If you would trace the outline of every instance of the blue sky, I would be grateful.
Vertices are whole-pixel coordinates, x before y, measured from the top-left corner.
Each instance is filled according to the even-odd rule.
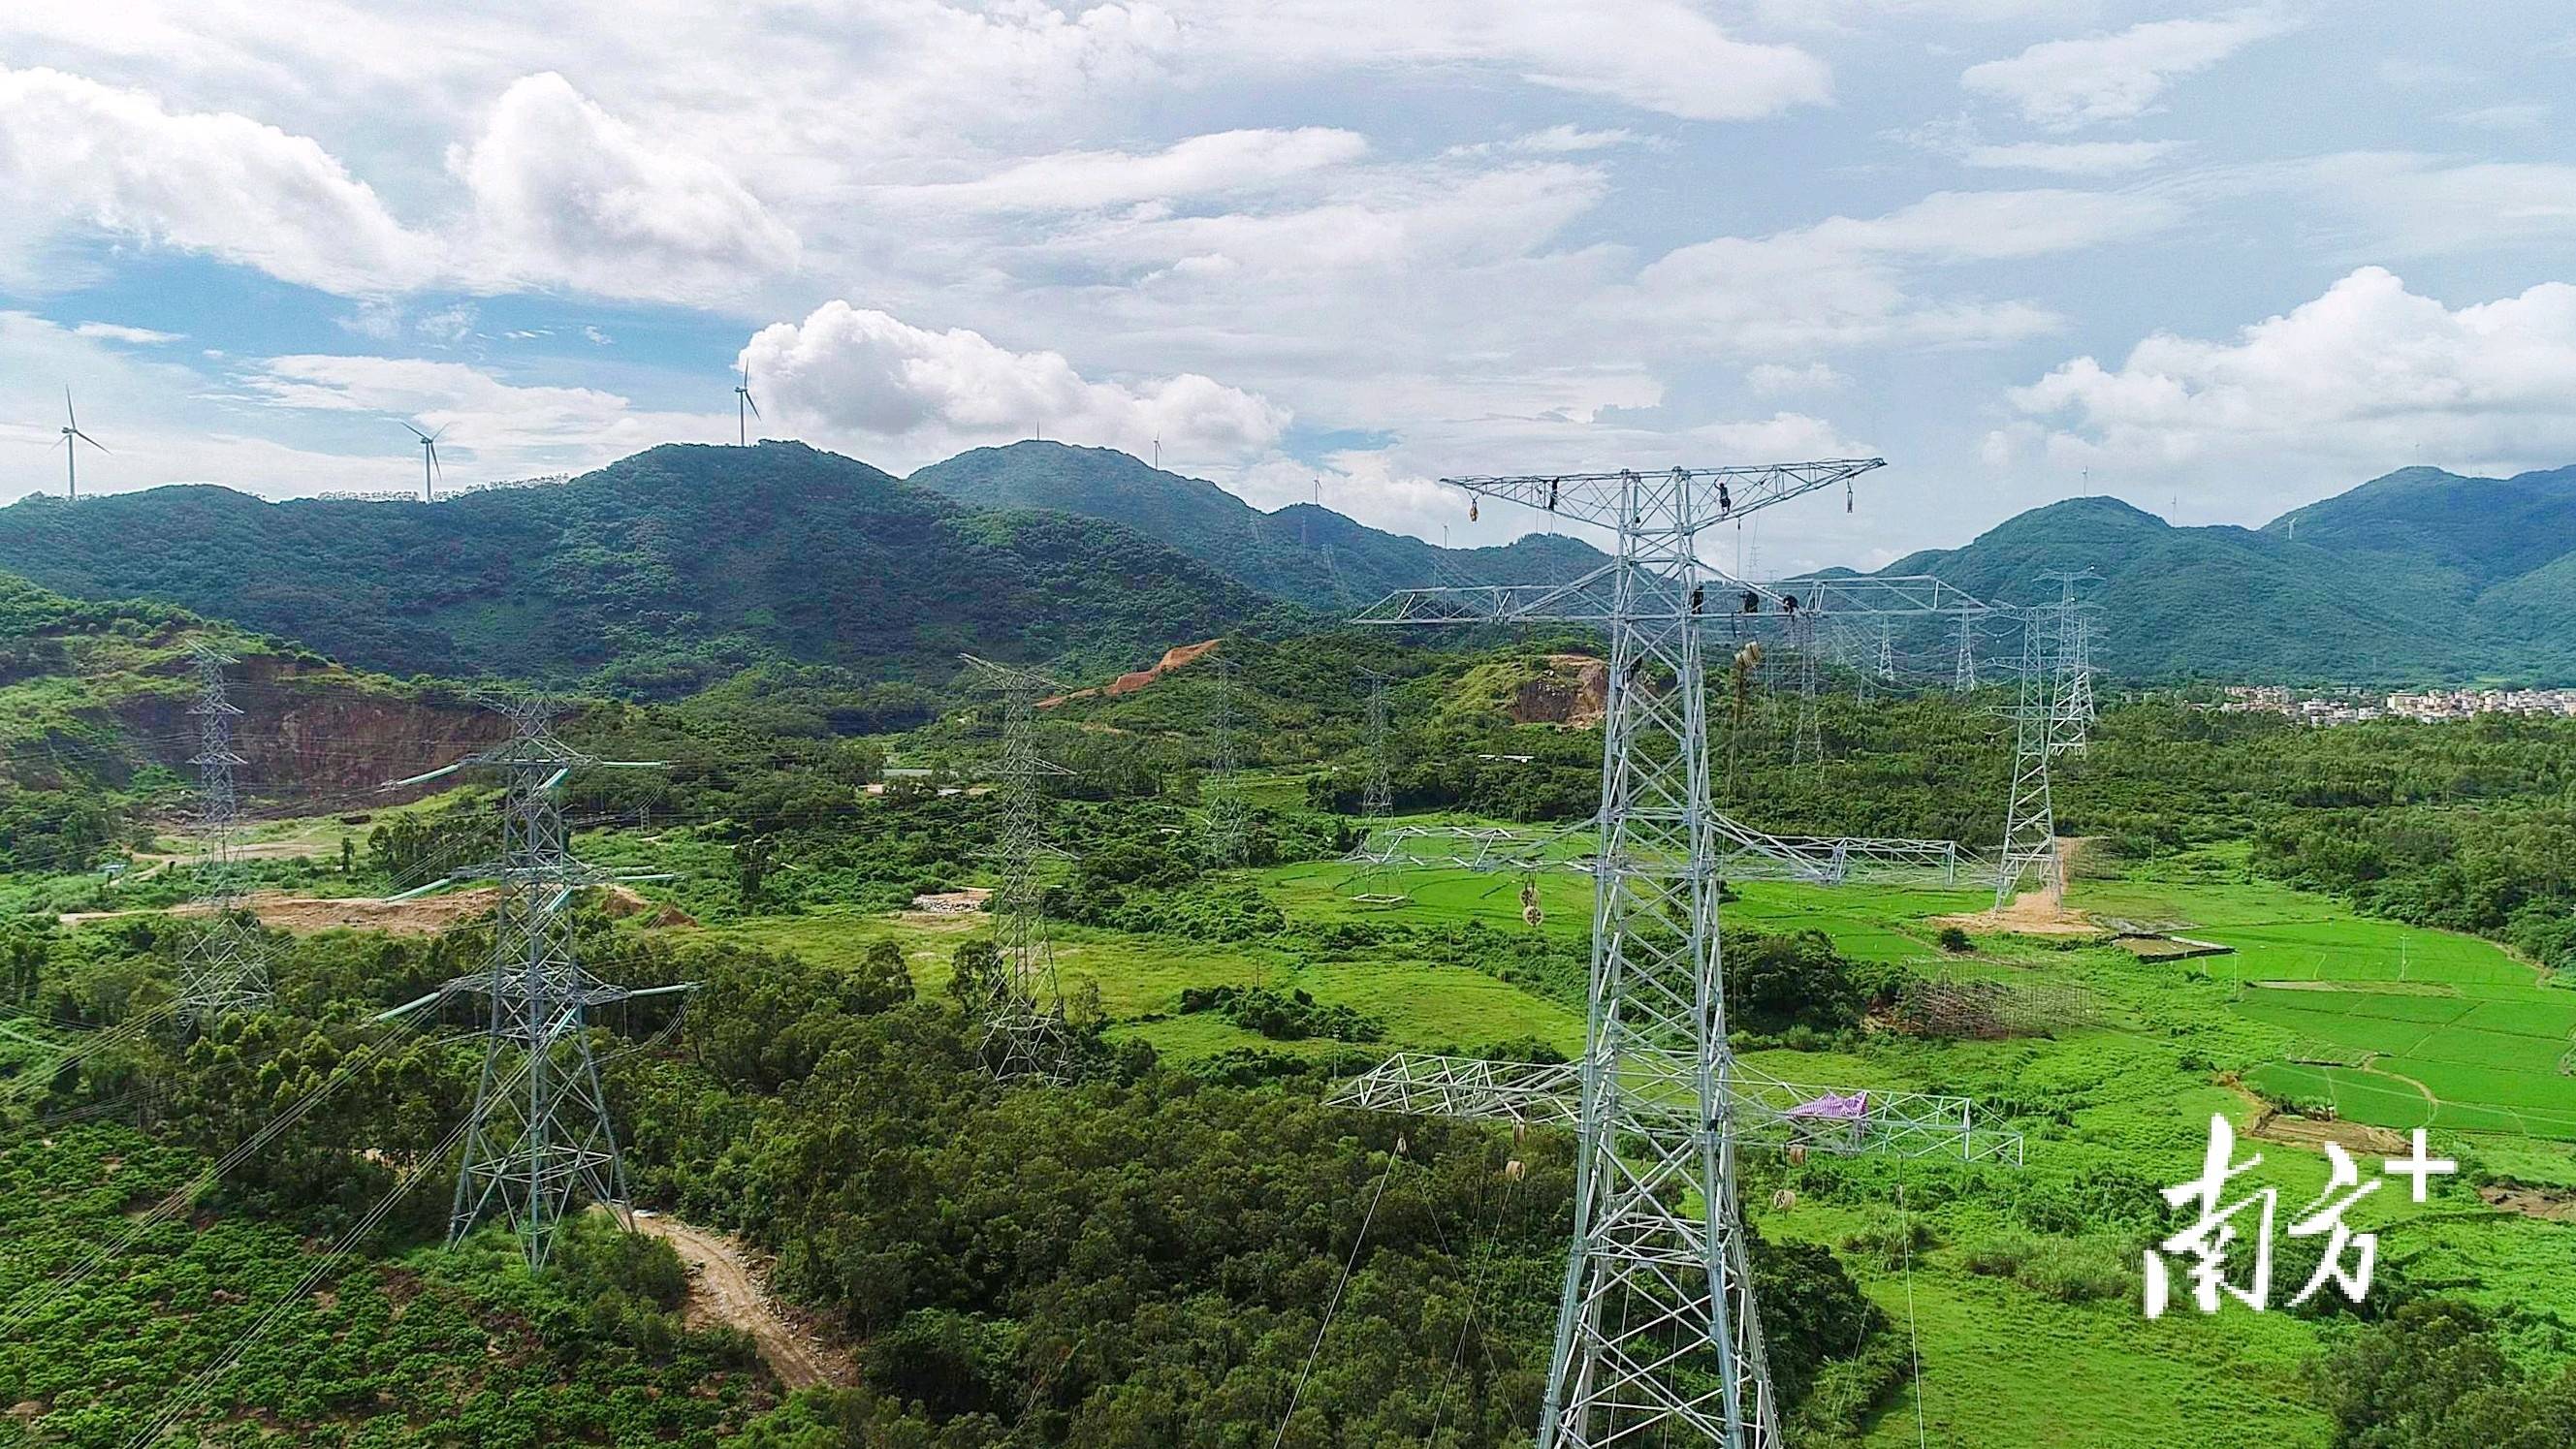
[[[2496,473],[2576,462],[2576,14],[2562,3],[2137,5],[2077,0],[1407,0],[1229,0],[1111,5],[894,0],[442,6],[266,0],[21,0],[0,18],[0,500],[62,487],[61,388],[112,453],[83,455],[84,492],[210,480],[270,497],[417,483],[406,419],[437,428],[453,482],[582,469],[656,442],[733,437],[732,373],[748,363],[764,426],[904,472],[963,448],[1031,435],[1149,451],[1269,507],[1313,496],[1378,526],[1494,543],[1530,524],[1489,510],[1473,527],[1437,475],[1880,454],[1891,460],[1857,510],[1785,509],[1745,541],[1767,572],[1955,544],[2028,505],[2103,491],[2188,523],[2253,522],[2411,462]]]

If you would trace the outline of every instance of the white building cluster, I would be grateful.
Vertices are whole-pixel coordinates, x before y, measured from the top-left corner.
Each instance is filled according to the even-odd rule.
[[[2356,691],[2302,691],[2284,686],[2229,686],[2219,709],[2225,712],[2274,712],[2312,725],[2332,725],[2383,719],[2405,719],[2429,722],[2466,720],[2482,714],[2501,713],[2576,718],[2576,688],[2524,689],[2487,688],[2430,690],[2373,696]]]

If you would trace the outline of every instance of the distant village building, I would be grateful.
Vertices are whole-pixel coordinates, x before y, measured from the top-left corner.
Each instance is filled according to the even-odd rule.
[[[2216,708],[2229,713],[2278,713],[2311,725],[2332,725],[2383,719],[2404,719],[2425,722],[2461,721],[2491,713],[2576,718],[2576,689],[2441,689],[2368,696],[2356,691],[2301,692],[2286,686],[2228,686],[2225,700]]]

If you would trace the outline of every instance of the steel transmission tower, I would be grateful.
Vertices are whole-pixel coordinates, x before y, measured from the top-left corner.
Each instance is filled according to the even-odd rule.
[[[2061,712],[2072,731],[2073,749],[2082,750],[2097,716],[2090,652],[2093,624],[2090,614],[2073,610],[2074,628],[2070,657],[2062,667]]]
[[[1363,792],[1361,814],[1368,818],[1382,818],[1392,814],[1392,789],[1386,690],[1390,677],[1372,669],[1362,671],[1369,686]]]
[[[1973,693],[1979,686],[1978,667],[1976,655],[1977,621],[1975,613],[1965,609],[1960,612],[1958,631],[1958,644],[1953,686],[1954,692],[1960,694]]]
[[[2006,905],[2026,875],[2036,868],[2044,889],[2062,890],[2061,866],[2056,844],[2049,761],[2056,751],[2058,713],[2054,703],[2048,646],[2057,610],[2049,605],[2020,610],[2022,640],[2018,701],[2012,712],[2015,732],[2015,757],[1995,897],[1997,910]]]
[[[1818,693],[1819,675],[1817,652],[1819,647],[1817,620],[1808,617],[1794,620],[1790,626],[1790,636],[1795,650],[1798,688],[1798,701],[1793,730],[1791,762],[1793,766],[1813,765],[1820,770],[1824,762]]]
[[[1236,666],[1227,659],[1214,660],[1216,687],[1209,770],[1202,788],[1204,815],[1203,851],[1209,863],[1228,867],[1241,861],[1249,826],[1249,809],[1241,794],[1233,721],[1233,688]]]
[[[1544,1449],[1661,1442],[1673,1431],[1732,1449],[1774,1449],[1781,1443],[1736,1199],[1733,1063],[1726,1041],[1717,916],[1720,847],[1709,765],[1701,597],[1707,573],[1693,552],[1702,529],[1884,466],[1875,459],[1707,470],[1445,480],[1487,498],[1537,506],[1615,531],[1615,559],[1579,581],[1498,599],[1499,614],[1603,624],[1611,637],[1599,815],[1588,1027],[1573,1118],[1581,1139],[1574,1223],[1538,1444]],[[1478,1111],[1492,1102],[1458,1090],[1436,1079],[1386,1083],[1394,1095],[1367,1104]],[[1361,622],[1431,622],[1395,597]]]
[[[2052,753],[2083,752],[2095,714],[2089,657],[2089,628],[2085,605],[2077,598],[2080,585],[2100,580],[2092,570],[2043,573],[2042,578],[2060,585],[2060,596],[2054,608],[2055,650],[2050,660],[2052,725],[2048,744]]]
[[[388,1019],[459,992],[484,994],[489,1004],[485,1057],[465,1142],[448,1232],[451,1246],[497,1211],[520,1239],[531,1267],[544,1266],[558,1226],[584,1199],[604,1206],[632,1227],[620,1154],[589,1038],[590,1012],[603,1005],[691,989],[685,985],[635,990],[601,981],[579,963],[565,910],[583,888],[607,883],[671,878],[664,874],[614,872],[584,864],[570,854],[559,789],[574,770],[589,767],[652,768],[659,762],[599,760],[576,750],[553,734],[551,701],[528,699],[493,703],[514,725],[510,741],[387,788],[410,786],[472,768],[497,771],[504,779],[501,859],[463,869],[395,900],[470,880],[491,879],[500,883],[489,972],[456,979],[434,994],[382,1015]]]
[[[245,763],[233,750],[233,726],[243,712],[229,701],[225,669],[238,660],[200,639],[190,645],[198,696],[188,709],[198,723],[198,751],[191,761],[200,771],[200,829],[204,838],[199,863],[199,901],[209,908],[208,927],[182,964],[178,1014],[183,1023],[200,1022],[230,1011],[262,1009],[273,1001],[265,941],[240,919],[234,840],[240,822],[234,768]]]
[[[984,1023],[980,1052],[988,1070],[1001,1080],[1032,1079],[1053,1083],[1065,1081],[1071,1052],[1062,995],[1042,917],[1041,862],[1066,856],[1046,840],[1047,814],[1041,782],[1073,773],[1041,757],[1036,744],[1035,709],[1038,699],[1063,692],[1063,686],[1042,674],[965,655],[961,657],[1002,700],[1002,758],[998,775],[999,837],[991,852],[1002,878],[992,904],[1001,968],[982,1001],[974,1005]]]

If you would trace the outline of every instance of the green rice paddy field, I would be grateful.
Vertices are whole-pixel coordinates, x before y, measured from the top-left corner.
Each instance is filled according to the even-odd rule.
[[[2249,880],[2239,858],[2218,851],[2132,878],[2078,881],[2069,904],[2098,917],[2150,924],[2230,949],[2230,954],[2152,963],[2106,941],[1980,933],[1966,956],[1939,951],[1937,917],[1980,910],[1984,892],[1752,884],[1725,911],[1729,929],[1821,930],[1849,957],[1903,963],[1926,975],[2045,987],[2069,1018],[2046,1036],[1950,1044],[1868,1035],[1837,1051],[1752,1053],[1754,1066],[1801,1083],[1958,1091],[2012,1113],[2028,1144],[2022,1168],[1876,1164],[1841,1170],[1750,1162],[1746,1202],[1761,1233],[1843,1246],[1888,1222],[1902,1185],[1930,1233],[1908,1270],[1847,1250],[1844,1261],[1922,1354],[1920,1384],[1880,1414],[1862,1443],[1892,1447],[1928,1442],[1971,1446],[2306,1446],[2328,1442],[2305,1369],[2339,1323],[2230,1306],[2208,1318],[2186,1305],[2150,1324],[2139,1306],[2140,1253],[2166,1220],[2155,1190],[2196,1172],[2213,1112],[2249,1129],[2267,1097],[2356,1123],[2431,1130],[2434,1149],[2463,1164],[2418,1206],[2396,1180],[2347,1215],[2352,1227],[2380,1232],[2381,1279],[2427,1285],[2576,1328],[2576,1226],[2488,1206],[2475,1189],[2490,1181],[2563,1192],[2576,1184],[2576,1081],[2558,1071],[2576,1028],[2576,996],[2491,943],[2360,917],[2332,901]],[[1326,1052],[1332,1043],[1273,1043],[1208,1015],[1177,1014],[1183,987],[1231,982],[1294,988],[1377,1016],[1392,1046],[1448,1047],[1531,1035],[1572,1051],[1582,1038],[1579,1004],[1391,951],[1317,962],[1259,943],[1217,945],[1063,928],[1056,955],[1068,989],[1096,980],[1115,1029],[1183,1058],[1239,1047]],[[1360,905],[1349,866],[1308,864],[1246,874],[1293,921],[1373,919],[1523,932],[1517,880],[1425,871],[1377,874],[1364,889],[1407,897],[1399,906]],[[829,959],[884,935],[902,941],[925,989],[944,981],[947,956],[972,923],[817,913],[721,928],[734,936]],[[2283,1222],[2323,1190],[2326,1159],[2312,1141],[2242,1141],[2264,1161],[2240,1186],[2278,1188]],[[1577,942],[1589,926],[1588,881],[1542,880],[1543,931]],[[2044,1261],[2010,1274],[1991,1271],[1994,1246],[2043,1223]],[[1772,1205],[1780,1186],[1801,1189],[1795,1206]]]

